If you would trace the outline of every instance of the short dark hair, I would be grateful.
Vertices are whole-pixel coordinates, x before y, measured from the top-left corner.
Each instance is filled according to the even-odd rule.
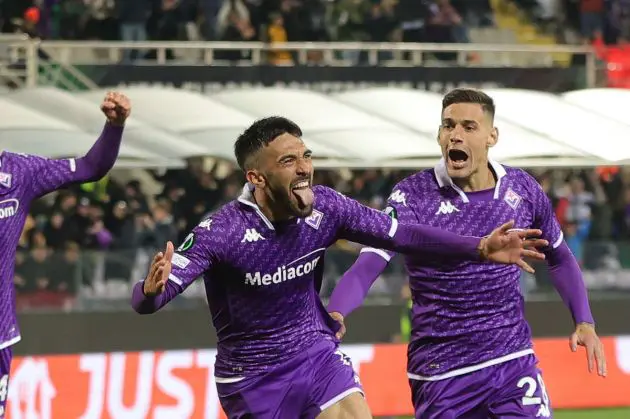
[[[442,103],[442,112],[450,105],[461,103],[467,103],[478,104],[482,107],[483,111],[489,114],[493,119],[495,114],[495,105],[493,99],[487,94],[480,90],[469,88],[457,88],[447,93],[443,98]]]
[[[287,133],[301,139],[302,135],[302,131],[298,125],[292,121],[286,118],[278,116],[271,116],[256,121],[241,134],[240,134],[235,143],[234,151],[237,162],[240,168],[245,172],[250,164],[249,159],[261,149],[266,146],[279,136]]]

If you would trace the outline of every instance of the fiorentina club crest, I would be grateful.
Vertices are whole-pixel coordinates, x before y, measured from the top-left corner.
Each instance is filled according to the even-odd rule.
[[[306,224],[317,230],[319,227],[321,223],[324,214],[317,210],[313,210],[310,216],[306,217],[305,220]]]
[[[0,186],[5,186],[3,187],[10,188],[11,186],[11,174],[0,172]]]
[[[522,200],[522,198],[517,194],[510,188],[509,188],[505,195],[504,200],[509,206],[515,210],[516,210]]]

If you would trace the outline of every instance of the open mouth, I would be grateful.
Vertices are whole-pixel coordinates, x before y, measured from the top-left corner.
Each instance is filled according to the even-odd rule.
[[[312,190],[310,186],[310,181],[306,180],[302,180],[297,182],[292,186],[291,190],[293,194],[296,198],[300,207],[305,208],[313,204],[314,199],[314,195]]]
[[[465,151],[457,149],[452,149],[448,151],[448,158],[454,167],[459,168],[463,167],[467,161],[469,157],[467,153]]]

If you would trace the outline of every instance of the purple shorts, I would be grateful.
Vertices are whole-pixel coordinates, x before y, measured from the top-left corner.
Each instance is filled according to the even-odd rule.
[[[529,355],[466,374],[437,381],[426,381],[410,380],[412,395],[416,418],[429,419],[490,419],[527,418],[552,418],[552,413],[549,399],[535,355]]]
[[[355,392],[364,393],[359,380],[353,369],[350,359],[342,353],[334,342],[325,341],[312,347],[307,351],[259,376],[248,377],[240,381],[231,383],[217,382],[218,395],[222,406],[229,419],[244,419],[248,418],[267,419],[312,419],[319,415],[323,410]]]
[[[12,347],[8,347],[0,350],[0,419],[5,417],[7,399],[8,397],[8,391],[9,377],[11,365],[12,355]]]

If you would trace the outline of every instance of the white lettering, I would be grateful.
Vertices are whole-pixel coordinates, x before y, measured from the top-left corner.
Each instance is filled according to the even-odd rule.
[[[262,278],[262,283],[263,285],[267,285],[271,284],[271,275],[267,274],[265,274]]]
[[[261,272],[249,273],[245,273],[245,284],[248,285],[255,286],[275,284],[301,277],[308,274],[314,270],[321,257],[317,257],[313,260],[293,267],[281,266],[272,274],[261,274]]]
[[[156,374],[156,384],[162,391],[177,401],[177,405],[161,406],[156,406],[154,412],[153,419],[189,418],[193,416],[195,405],[194,394],[189,384],[184,380],[174,375],[172,370],[179,369],[189,369],[193,367],[193,358],[194,356],[192,351],[174,351],[164,353],[160,358],[158,362]]]
[[[87,407],[79,419],[97,419],[103,416],[107,362],[107,355],[103,354],[88,354],[80,356],[80,370],[84,372],[88,372],[90,376]]]
[[[9,199],[0,201],[0,219],[8,218],[14,216],[18,213],[19,203],[18,199]]]
[[[132,388],[125,388],[126,355],[123,353],[112,353],[110,357],[109,379],[107,395],[107,406],[110,414],[114,417],[133,417],[144,418],[148,417],[151,406],[151,402],[154,362],[154,352],[141,352],[139,356],[139,364],[137,374],[134,374],[137,379],[135,395],[133,405],[129,406],[125,406],[122,399],[124,394],[129,394]]]

